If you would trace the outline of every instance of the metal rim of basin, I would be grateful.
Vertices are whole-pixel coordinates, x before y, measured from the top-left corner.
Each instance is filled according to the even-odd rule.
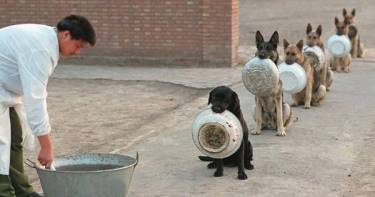
[[[138,166],[139,159],[139,155],[137,151],[136,158],[126,155],[115,154],[103,153],[84,153],[69,155],[62,155],[55,158],[57,159],[61,159],[68,158],[74,156],[96,156],[101,155],[99,156],[125,157],[130,158],[134,160],[130,165],[126,165],[121,167],[110,169],[103,170],[89,171],[56,171],[49,169],[47,169],[43,167],[28,159],[25,162],[25,164],[34,169],[46,172],[60,173],[79,174],[97,173],[106,172],[110,172],[123,170],[129,168],[136,167],[137,164]]]

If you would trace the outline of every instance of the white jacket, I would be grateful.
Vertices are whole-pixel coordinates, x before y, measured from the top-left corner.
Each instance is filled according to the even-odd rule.
[[[46,25],[30,24],[24,24],[20,25],[14,25],[0,29],[0,174],[9,174],[10,139],[9,110],[6,109],[14,106],[20,118],[23,130],[23,137],[31,129],[32,133],[37,136],[48,134],[51,129],[48,116],[46,99],[47,97],[47,87],[48,79],[57,65],[59,57],[59,48],[57,34],[54,28]]]
[[[0,102],[7,102],[12,103],[21,96],[25,108],[28,122],[34,135],[44,135],[50,132],[50,127],[46,101],[47,93],[46,89],[49,76],[52,74],[58,62],[59,56],[59,50],[57,34],[54,28],[47,25],[27,24],[15,25],[0,29],[0,87],[6,91],[0,91]]]

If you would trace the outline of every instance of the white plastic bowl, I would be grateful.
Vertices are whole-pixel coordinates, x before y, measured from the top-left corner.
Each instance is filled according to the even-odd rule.
[[[306,53],[310,53],[308,52],[315,54],[317,57],[319,61],[319,64],[315,65],[314,66],[315,69],[318,70],[322,69],[324,66],[326,59],[325,61],[325,56],[324,52],[320,47],[316,46],[312,46],[312,47],[305,45],[303,48],[303,52]]]
[[[214,113],[209,106],[209,107],[198,114],[193,123],[192,130],[192,136],[194,143],[201,153],[213,158],[225,158],[231,155],[237,151],[241,144],[243,136],[242,126],[240,122],[235,115],[227,110],[222,113]]]
[[[328,39],[327,44],[327,46],[329,51],[332,56],[337,57],[341,57],[345,56],[349,54],[351,49],[351,42],[347,36],[345,35],[333,35]]]
[[[302,66],[296,63],[289,65],[284,62],[280,64],[279,65],[280,78],[283,84],[283,90],[288,93],[290,94],[294,94],[299,92],[303,90],[304,89],[306,85],[307,79],[306,73]]]
[[[257,57],[254,57],[247,63],[242,70],[242,80],[246,89],[250,91],[253,94],[259,96],[268,96],[272,94],[275,90],[277,86],[279,79],[279,73],[277,68],[273,61],[269,59],[261,59]]]

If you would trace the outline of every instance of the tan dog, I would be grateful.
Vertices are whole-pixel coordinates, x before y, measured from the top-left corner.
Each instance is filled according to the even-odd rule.
[[[355,15],[355,9],[352,10],[350,14],[349,15],[344,7],[343,12],[344,20],[349,26],[348,36],[351,42],[352,47],[350,52],[352,57],[355,58],[360,58],[364,56],[364,48],[363,43],[360,42],[360,36],[358,30],[358,28],[354,25]]]
[[[306,87],[301,91],[297,93],[292,95],[293,101],[292,106],[296,106],[304,104],[305,109],[309,109],[311,105],[316,106],[320,105],[320,103],[324,98],[326,94],[326,90],[325,85],[322,84],[321,75],[320,71],[315,71],[314,66],[319,63],[318,58],[313,56],[313,54],[309,53],[304,54],[302,50],[303,50],[303,40],[301,40],[295,45],[290,43],[284,39],[284,47],[285,63],[290,64],[297,63],[303,67],[306,73],[307,79]]]
[[[291,121],[292,113],[290,106],[286,103],[283,102],[283,97],[282,82],[280,79],[276,89],[270,96],[263,97],[255,96],[255,103],[256,101],[255,112],[253,113],[253,117],[256,124],[255,128],[252,132],[255,136],[260,134],[262,129],[277,129],[277,136],[286,136],[286,131],[290,125]],[[279,57],[277,50],[277,46],[279,42],[279,36],[277,31],[274,32],[269,41],[264,41],[262,34],[257,30],[256,37],[256,41],[257,49],[256,56],[262,59],[271,59],[276,65]]]
[[[306,45],[308,45],[310,47],[317,46],[321,48],[323,52],[325,51],[323,42],[321,39],[322,31],[322,27],[320,24],[314,32],[310,23],[309,22],[306,28]],[[322,70],[321,71],[321,76],[322,74],[321,80],[322,78],[322,84],[325,84],[327,92],[328,90],[329,92],[333,82],[333,73],[330,67],[329,68],[329,63],[326,61]]]
[[[351,70],[351,63],[352,61],[351,54],[349,54],[343,57],[331,57],[330,62],[330,66],[333,71],[339,71],[337,72],[343,71],[347,73]],[[339,35],[348,35],[348,23],[344,21],[339,21],[337,17],[335,17],[336,34]]]

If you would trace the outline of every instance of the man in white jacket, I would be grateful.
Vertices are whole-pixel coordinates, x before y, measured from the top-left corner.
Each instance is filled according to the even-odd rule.
[[[36,24],[24,24],[5,27],[0,29],[0,197],[36,197],[41,196],[35,192],[29,183],[23,169],[23,159],[22,142],[29,129],[37,137],[41,147],[38,157],[39,164],[49,167],[53,160],[53,148],[49,133],[51,129],[48,116],[46,100],[47,96],[47,83],[58,62],[59,56],[70,56],[79,54],[81,49],[88,45],[94,46],[96,41],[95,32],[91,24],[86,18],[76,15],[71,15],[64,18],[54,27]]]

